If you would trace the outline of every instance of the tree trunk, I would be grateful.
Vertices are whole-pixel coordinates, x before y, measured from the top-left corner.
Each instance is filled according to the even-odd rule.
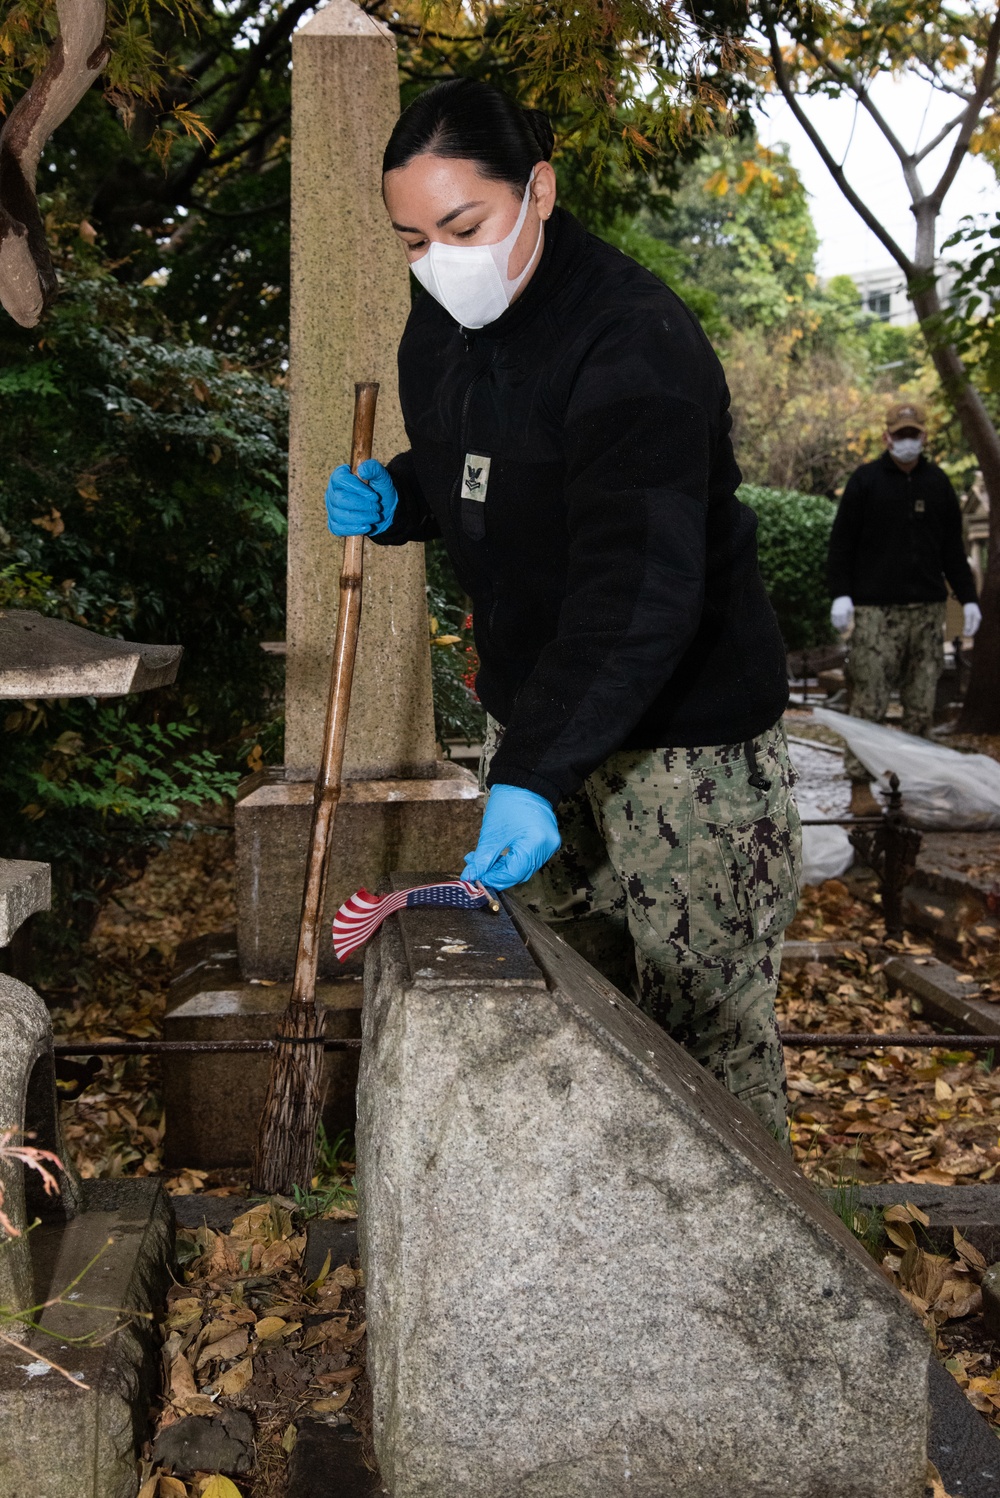
[[[947,339],[946,321],[931,271],[911,280],[910,293],[933,361],[946,395],[955,410],[965,438],[978,459],[990,505],[990,523],[988,563],[981,596],[983,619],[975,641],[969,685],[959,723],[961,732],[1000,734],[1000,437],[977,391],[973,388],[957,350]]]

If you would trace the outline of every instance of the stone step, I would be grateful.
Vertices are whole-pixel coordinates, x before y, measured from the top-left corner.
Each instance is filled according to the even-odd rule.
[[[938,1253],[950,1253],[953,1247],[952,1229],[956,1228],[990,1263],[1000,1260],[1000,1184],[978,1182],[954,1187],[929,1184],[893,1183],[858,1184],[852,1198],[859,1208],[884,1208],[911,1203],[930,1217],[930,1226],[918,1228],[921,1246]],[[828,1190],[823,1193],[832,1206],[836,1202],[837,1190]]]
[[[914,1001],[914,1008],[923,1018],[963,1033],[1000,1036],[1000,1005],[994,1005],[980,998],[978,985],[962,981],[963,976],[949,965],[935,958],[898,955],[890,958],[883,967],[890,988],[909,994]]]

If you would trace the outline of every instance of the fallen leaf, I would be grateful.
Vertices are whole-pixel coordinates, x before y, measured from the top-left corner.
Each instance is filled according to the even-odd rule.
[[[219,1395],[232,1396],[241,1393],[249,1384],[253,1377],[253,1361],[251,1357],[246,1357],[234,1365],[215,1380],[214,1386]]]
[[[173,1402],[173,1407],[182,1414],[202,1416],[216,1416],[222,1413],[211,1398],[205,1394],[197,1393],[180,1399]]]
[[[290,1243],[286,1240],[277,1240],[267,1245],[260,1257],[260,1269],[263,1274],[270,1274],[290,1263],[294,1256],[294,1251]]]
[[[366,1321],[363,1321],[345,1337],[341,1339],[344,1347],[349,1348],[353,1347],[365,1336],[366,1330]]]
[[[334,1414],[343,1408],[349,1400],[353,1391],[353,1383],[348,1385],[336,1395],[322,1398],[313,1402],[310,1407],[316,1414]]]
[[[354,1288],[357,1283],[357,1277],[355,1271],[350,1265],[345,1263],[338,1266],[329,1277],[332,1283],[339,1285],[344,1288]]]
[[[951,1498],[945,1488],[937,1468],[932,1462],[927,1461],[927,1476],[926,1480],[929,1491],[928,1498]]]
[[[323,1286],[329,1275],[331,1266],[331,1254],[328,1249],[319,1273],[316,1277],[306,1288],[304,1293],[307,1297],[314,1298],[317,1293]]]
[[[294,1448],[297,1437],[297,1430],[295,1425],[290,1423],[284,1431],[281,1441],[281,1447],[285,1451],[286,1455],[290,1455]]]
[[[188,1492],[184,1483],[172,1476],[161,1474],[158,1478],[158,1498],[188,1498]]]
[[[169,1376],[169,1390],[171,1401],[176,1402],[189,1396],[197,1394],[197,1386],[192,1368],[184,1354],[179,1354],[171,1360]]]
[[[318,1375],[314,1381],[318,1385],[325,1388],[353,1381],[361,1374],[362,1370],[360,1366],[354,1365],[343,1369],[333,1370]]]
[[[248,1330],[244,1327],[240,1327],[203,1347],[197,1358],[195,1366],[199,1368],[212,1361],[226,1361],[240,1356],[246,1352],[248,1344]]]
[[[330,1318],[320,1323],[315,1324],[306,1330],[301,1345],[303,1351],[308,1350],[327,1340],[341,1340],[348,1327],[348,1319],[346,1315],[342,1318]]]
[[[173,1302],[170,1307],[169,1312],[164,1324],[171,1331],[188,1326],[194,1321],[200,1318],[203,1308],[201,1300],[196,1297],[183,1297]]]
[[[271,1315],[263,1318],[257,1322],[255,1330],[257,1339],[259,1343],[282,1334],[287,1324],[284,1319],[278,1316]]]
[[[965,1261],[976,1269],[985,1270],[987,1266],[986,1258],[960,1234],[959,1230],[953,1227],[953,1241],[956,1250]]]
[[[229,1478],[221,1474],[217,1474],[210,1477],[207,1484],[201,1490],[200,1498],[241,1498],[239,1490]]]

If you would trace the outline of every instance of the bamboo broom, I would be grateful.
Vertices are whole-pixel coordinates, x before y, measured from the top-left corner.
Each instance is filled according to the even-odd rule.
[[[289,1194],[295,1184],[308,1191],[312,1179],[317,1129],[322,1114],[324,1053],[321,1041],[326,1015],[315,1004],[321,918],[324,904],[335,814],[339,802],[353,673],[359,631],[363,575],[364,535],[346,537],[340,581],[340,600],[320,772],[316,785],[294,974],[289,1001],[280,1026],[261,1116],[253,1175],[254,1189],[267,1194]],[[350,467],[354,471],[371,456],[378,382],[356,383]]]

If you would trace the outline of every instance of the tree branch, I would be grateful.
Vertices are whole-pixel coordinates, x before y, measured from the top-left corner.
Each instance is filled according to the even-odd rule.
[[[846,68],[828,58],[812,43],[804,41],[803,46],[829,74],[854,94],[858,101],[865,109],[899,160],[912,201],[917,202],[923,199],[923,190],[915,169],[917,160],[913,153],[907,151],[870,96],[868,85]]]
[[[57,283],[36,198],[36,173],[44,143],[82,99],[107,62],[105,0],[57,0],[59,35],[52,44],[47,65],[12,110],[0,132],[0,302],[19,325],[33,328],[56,292]]]
[[[846,199],[884,246],[909,279],[917,268],[848,181],[842,167],[837,162],[813,123],[805,112],[792,85],[779,44],[773,15],[769,9],[764,9],[763,16],[775,78],[779,88],[794,116],[815,148]]]
[[[192,198],[192,206],[199,212],[224,220],[244,220],[273,212],[279,209],[289,208],[291,200],[290,195],[285,196],[266,204],[241,210],[231,211],[218,210],[204,203]]]
[[[272,134],[275,128],[289,117],[290,109],[286,107],[273,116],[251,136],[225,151],[212,156],[210,164],[214,167],[226,165],[248,151]]]
[[[176,202],[184,202],[204,170],[215,161],[215,148],[236,122],[262,72],[277,51],[286,45],[299,20],[313,6],[314,0],[292,0],[275,21],[263,31],[250,51],[246,64],[234,81],[229,96],[209,127],[212,139],[201,142],[188,160],[169,180],[169,189]]]
[[[965,111],[957,116],[941,128],[931,141],[914,153],[914,159],[917,164],[932,153],[963,120]]]
[[[993,19],[988,36],[981,79],[965,112],[965,117],[947,163],[937,185],[929,195],[929,201],[939,209],[967,153],[969,144],[984,105],[995,90],[998,54],[1000,50],[1000,6]]]

